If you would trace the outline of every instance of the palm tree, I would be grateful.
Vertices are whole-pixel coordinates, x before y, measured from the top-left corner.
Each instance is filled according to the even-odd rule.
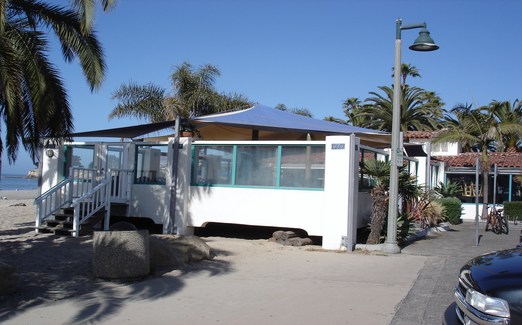
[[[332,122],[340,124],[346,124],[348,123],[344,120],[340,118],[332,117],[334,116],[327,116],[322,119],[329,122]]]
[[[119,103],[109,115],[109,119],[117,117],[134,117],[146,119],[153,123],[164,121],[169,118],[166,107],[177,107],[178,101],[171,97],[167,98],[165,89],[150,83],[145,85],[140,85],[132,82],[128,84],[124,84],[112,94],[113,99],[118,99]],[[176,109],[170,109],[173,111]]]
[[[303,116],[313,118],[313,114],[312,113],[309,109],[305,108],[293,108],[291,111],[292,113]]]
[[[402,82],[401,85],[404,86],[406,85],[406,80],[408,76],[415,77],[421,77],[421,76],[418,69],[414,66],[410,64],[404,63],[402,63],[401,68],[401,78]],[[392,71],[394,71],[394,67],[392,67]],[[393,73],[392,76],[393,78]]]
[[[219,93],[215,90],[214,85],[216,78],[221,74],[215,66],[207,64],[195,70],[190,63],[186,62],[176,68],[171,78],[174,93],[168,95],[167,90],[153,84],[139,85],[134,83],[124,84],[114,92],[112,98],[117,100],[118,104],[109,115],[109,119],[125,117],[132,117],[143,118],[153,122],[172,120],[178,115],[187,118],[219,112],[243,109],[253,104],[243,95]]]
[[[375,160],[365,160],[361,167],[361,172],[372,180],[373,185],[370,194],[372,198],[372,213],[370,227],[370,233],[367,240],[367,244],[376,244],[380,243],[380,238],[388,213],[389,185],[389,181],[391,165],[390,161],[383,161]],[[416,200],[420,193],[421,189],[417,184],[417,180],[408,173],[404,167],[401,167],[399,171],[399,196],[404,201],[402,215],[406,215],[411,214],[412,203]],[[405,225],[409,224],[406,221]]]
[[[82,19],[76,11],[64,7],[31,0],[0,0],[0,113],[6,125],[5,142],[0,139],[0,155],[5,147],[8,153],[8,159],[12,164],[16,159],[20,144],[27,150],[34,161],[38,160],[37,153],[41,138],[57,138],[69,134],[73,129],[73,119],[67,98],[67,94],[58,71],[48,58],[47,52],[49,45],[49,31],[54,32],[61,46],[63,56],[66,62],[79,61],[92,92],[99,87],[104,77],[105,65],[102,49],[92,28],[82,28]],[[93,16],[85,15],[85,22]]]
[[[345,100],[342,105],[344,114],[347,118],[348,123],[354,126],[362,126],[366,124],[367,116],[363,112],[363,105],[359,98],[352,97]]]
[[[404,86],[401,101],[401,116],[400,123],[402,131],[436,130],[440,125],[443,117],[442,102],[438,96],[417,87]],[[393,104],[393,88],[385,86],[378,87],[385,93],[381,94],[374,92],[369,93],[375,97],[367,98],[364,105],[359,114],[365,116],[364,122],[361,126],[374,129],[391,132],[392,128]]]
[[[287,107],[285,104],[280,103],[276,105],[275,108],[280,110],[283,111],[287,111],[288,108]]]
[[[505,101],[493,101],[487,106],[482,109],[486,113],[492,114],[497,123],[494,130],[497,134],[498,140],[496,151],[500,151],[517,152],[517,149],[521,141],[522,135],[522,102],[516,100],[512,103]]]
[[[370,232],[366,244],[380,244],[380,238],[383,227],[386,220],[388,207],[388,193],[390,170],[391,166],[389,162],[377,160],[367,160],[361,167],[362,173],[370,177],[374,185],[371,190],[370,194],[372,198],[372,213],[370,227]]]
[[[489,184],[489,179],[490,165],[488,156],[488,152],[494,149],[500,138],[500,134],[497,131],[497,122],[492,114],[484,113],[484,108],[473,109],[471,105],[460,105],[450,110],[456,117],[448,122],[447,127],[440,131],[431,142],[435,143],[448,142],[460,142],[465,150],[473,151],[482,153],[480,160],[483,190],[483,203],[482,218],[487,218],[487,208],[489,192],[488,188]]]
[[[280,103],[276,105],[275,108],[280,110],[283,111],[290,111],[291,113],[307,117],[313,117],[313,116],[312,112],[308,109],[307,108],[303,108],[295,107],[290,109],[284,104]]]
[[[87,32],[92,29],[92,25],[94,18],[94,11],[97,1],[89,0],[73,0],[73,6],[75,7],[81,18],[82,30],[83,32]],[[116,0],[100,0],[101,4],[104,11],[107,11],[115,7]]]

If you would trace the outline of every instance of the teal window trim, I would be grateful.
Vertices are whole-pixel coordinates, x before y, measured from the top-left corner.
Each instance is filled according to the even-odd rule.
[[[233,157],[232,162],[232,171],[231,180],[232,186],[235,186],[236,182],[236,176],[237,158],[237,145],[234,145],[233,148],[232,153]]]
[[[513,178],[513,174],[509,174],[509,179],[508,184],[509,182],[508,191],[508,201],[511,202],[512,200],[512,194]]]
[[[280,145],[277,146],[276,157],[276,178],[275,187],[278,188],[280,187],[281,176],[281,172],[282,154],[282,146]]]
[[[268,189],[295,190],[318,191],[324,191],[324,182],[323,187],[319,188],[294,187],[284,186],[280,186],[281,174],[282,152],[284,146],[293,147],[322,147],[326,149],[326,144],[252,144],[193,144],[191,156],[192,158],[190,180],[190,186],[199,187],[222,187],[245,188]],[[236,183],[237,152],[239,146],[276,147],[276,161],[277,165],[276,170],[276,179],[275,186],[238,185]],[[231,146],[233,155],[232,160],[232,184],[199,184],[194,182],[193,178],[195,171],[195,162],[197,147],[212,147],[214,146]]]

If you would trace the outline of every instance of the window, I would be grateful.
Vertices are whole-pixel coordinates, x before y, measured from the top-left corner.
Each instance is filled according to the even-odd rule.
[[[237,149],[236,185],[265,186],[276,186],[277,157],[277,146],[238,146]]]
[[[441,142],[443,143],[432,144],[432,148],[431,150],[432,152],[443,153],[448,152],[448,143],[446,142]]]
[[[513,201],[520,200],[520,185],[513,181],[510,188],[510,179],[510,175],[497,175],[496,187],[496,191],[495,193],[494,177],[491,173],[488,182],[488,203],[490,204],[494,203],[501,204],[505,201]],[[459,199],[461,199],[463,203],[475,203],[475,197],[477,193],[476,176],[472,174],[448,174],[447,181],[451,182],[458,185],[460,190]],[[479,203],[483,202],[483,197],[484,191],[482,183],[482,176],[480,176],[478,189]]]
[[[72,146],[67,148],[70,149],[71,155],[70,167],[81,168],[87,168],[92,169],[94,166],[94,146]]]
[[[311,189],[324,189],[324,172],[325,150],[324,145],[313,145],[195,145],[193,151],[192,185],[229,186],[240,186]]]
[[[108,146],[107,151],[107,169],[121,169],[123,164],[123,147],[121,146]]]
[[[193,183],[199,185],[219,184],[222,185],[232,185],[233,167],[233,146],[199,146],[195,148],[194,155],[194,165],[192,177]]]
[[[65,156],[63,174],[65,177],[69,177],[70,168],[94,169],[94,159],[95,147],[91,145],[68,145],[64,147],[65,152]]]
[[[167,158],[167,151],[168,147],[165,145],[138,145],[136,148],[136,161],[135,184],[166,184]]]
[[[300,146],[282,146],[281,161],[280,186],[285,187],[319,188],[324,188],[324,165],[325,149],[324,147]]]

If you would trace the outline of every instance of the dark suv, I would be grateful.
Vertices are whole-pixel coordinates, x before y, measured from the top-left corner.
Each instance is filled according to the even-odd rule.
[[[458,284],[455,289],[455,313],[446,312],[443,324],[454,324],[456,317],[463,324],[522,324],[522,247],[498,251],[476,257],[465,264],[461,269]]]

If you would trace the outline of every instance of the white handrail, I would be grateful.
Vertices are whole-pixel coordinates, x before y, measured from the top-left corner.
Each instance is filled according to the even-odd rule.
[[[43,221],[64,207],[71,203],[69,193],[71,192],[72,182],[72,178],[67,178],[59,183],[54,187],[45,192],[35,199],[34,203],[37,207],[36,208],[36,232],[37,232]]]
[[[69,177],[63,180],[53,187],[35,199],[33,203],[37,206],[36,211],[36,220],[35,224],[37,234],[43,221],[53,215],[61,209],[70,205],[75,197],[80,197],[92,190],[93,186],[97,183],[97,177],[99,173],[96,169],[78,168],[71,168]]]
[[[80,224],[91,217],[105,206],[106,213],[110,215],[110,195],[108,195],[111,191],[112,183],[110,178],[106,178],[89,192],[77,199],[73,200],[72,207],[74,208],[73,231],[73,237],[79,237]]]
[[[106,211],[105,222],[105,226],[108,227],[110,212],[110,202],[121,202],[126,203],[130,202],[133,170],[109,170],[105,173],[96,169],[76,168],[71,168],[70,176],[35,199],[34,204],[37,205],[36,214],[36,231],[37,233],[43,221],[53,215],[61,209],[65,207],[74,207],[73,233],[75,237],[79,237],[79,230],[80,224],[92,216],[104,206]]]

